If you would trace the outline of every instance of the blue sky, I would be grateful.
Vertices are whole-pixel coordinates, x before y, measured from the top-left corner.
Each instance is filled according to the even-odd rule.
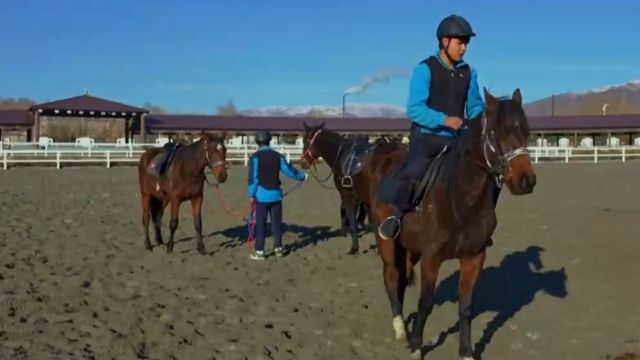
[[[363,94],[350,96],[349,103],[386,103],[404,107],[409,85],[409,73],[414,65],[436,50],[435,29],[441,18],[452,13],[461,14],[469,20],[478,35],[470,45],[466,59],[478,72],[480,86],[485,86],[498,95],[507,95],[519,86],[527,102],[555,93],[583,90],[640,78],[639,1],[492,1],[393,1],[215,0],[211,1],[125,0],[4,0],[0,9],[0,97],[28,97],[40,101],[76,96],[88,89],[91,94],[137,105],[149,102],[180,112],[213,113],[218,105],[232,99],[240,109],[281,105],[340,105],[343,92],[350,87],[360,85],[367,76],[390,70],[405,73],[385,83],[376,84]]]

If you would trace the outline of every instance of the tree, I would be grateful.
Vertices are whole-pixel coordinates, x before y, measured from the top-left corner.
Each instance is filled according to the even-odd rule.
[[[150,114],[163,114],[167,113],[167,110],[161,106],[155,105],[149,102],[146,102],[143,104],[143,108],[149,111]]]
[[[229,100],[226,104],[220,105],[217,106],[217,114],[220,115],[232,116],[240,114],[232,100]]]
[[[36,103],[34,100],[26,98],[0,98],[0,109],[5,110],[14,109],[18,109],[22,110],[27,109]]]

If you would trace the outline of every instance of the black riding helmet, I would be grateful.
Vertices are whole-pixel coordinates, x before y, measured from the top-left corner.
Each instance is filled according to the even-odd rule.
[[[268,145],[270,142],[272,137],[271,133],[267,130],[261,130],[256,133],[255,138],[255,142],[259,145]]]
[[[442,20],[439,25],[436,34],[439,41],[444,37],[467,38],[476,36],[471,27],[468,21],[462,17],[457,15],[450,15]]]

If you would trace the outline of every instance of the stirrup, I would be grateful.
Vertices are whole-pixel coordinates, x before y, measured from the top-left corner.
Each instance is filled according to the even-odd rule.
[[[378,229],[378,233],[379,237],[383,240],[389,241],[390,240],[395,240],[399,234],[400,233],[402,224],[401,219],[396,216],[393,215],[388,217],[379,224]],[[388,222],[389,221],[394,221],[397,225],[397,229],[394,234],[390,238],[383,235],[381,231],[382,225]]]
[[[341,183],[342,187],[347,188],[352,188],[353,186],[353,180],[350,175],[349,177],[348,175],[342,178]]]

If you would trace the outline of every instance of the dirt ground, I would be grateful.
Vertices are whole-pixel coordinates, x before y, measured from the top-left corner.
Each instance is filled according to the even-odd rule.
[[[346,256],[350,242],[338,233],[338,197],[335,191],[324,190],[312,180],[286,198],[284,210],[288,256],[259,262],[249,260],[244,223],[223,213],[212,189],[207,189],[204,210],[205,245],[212,255],[203,257],[196,252],[189,206],[183,203],[175,253],[167,254],[163,246],[144,252],[137,177],[135,167],[105,168],[83,167],[58,170],[47,168],[15,168],[0,173],[0,359],[408,359],[406,343],[393,340],[390,307],[384,291],[381,266],[371,233],[363,236],[360,256]],[[499,222],[477,293],[476,310],[472,336],[480,359],[635,359],[640,349],[640,234],[640,163],[604,163],[596,164],[537,164],[538,184],[534,194],[517,197],[503,191],[498,207]],[[437,303],[425,329],[426,359],[457,359],[457,263],[450,261],[441,272]],[[222,194],[234,209],[245,205],[246,167],[232,167]],[[416,309],[417,287],[409,288],[404,310],[407,317]],[[168,236],[168,217],[164,217],[165,241]],[[285,180],[285,190],[294,183]]]

